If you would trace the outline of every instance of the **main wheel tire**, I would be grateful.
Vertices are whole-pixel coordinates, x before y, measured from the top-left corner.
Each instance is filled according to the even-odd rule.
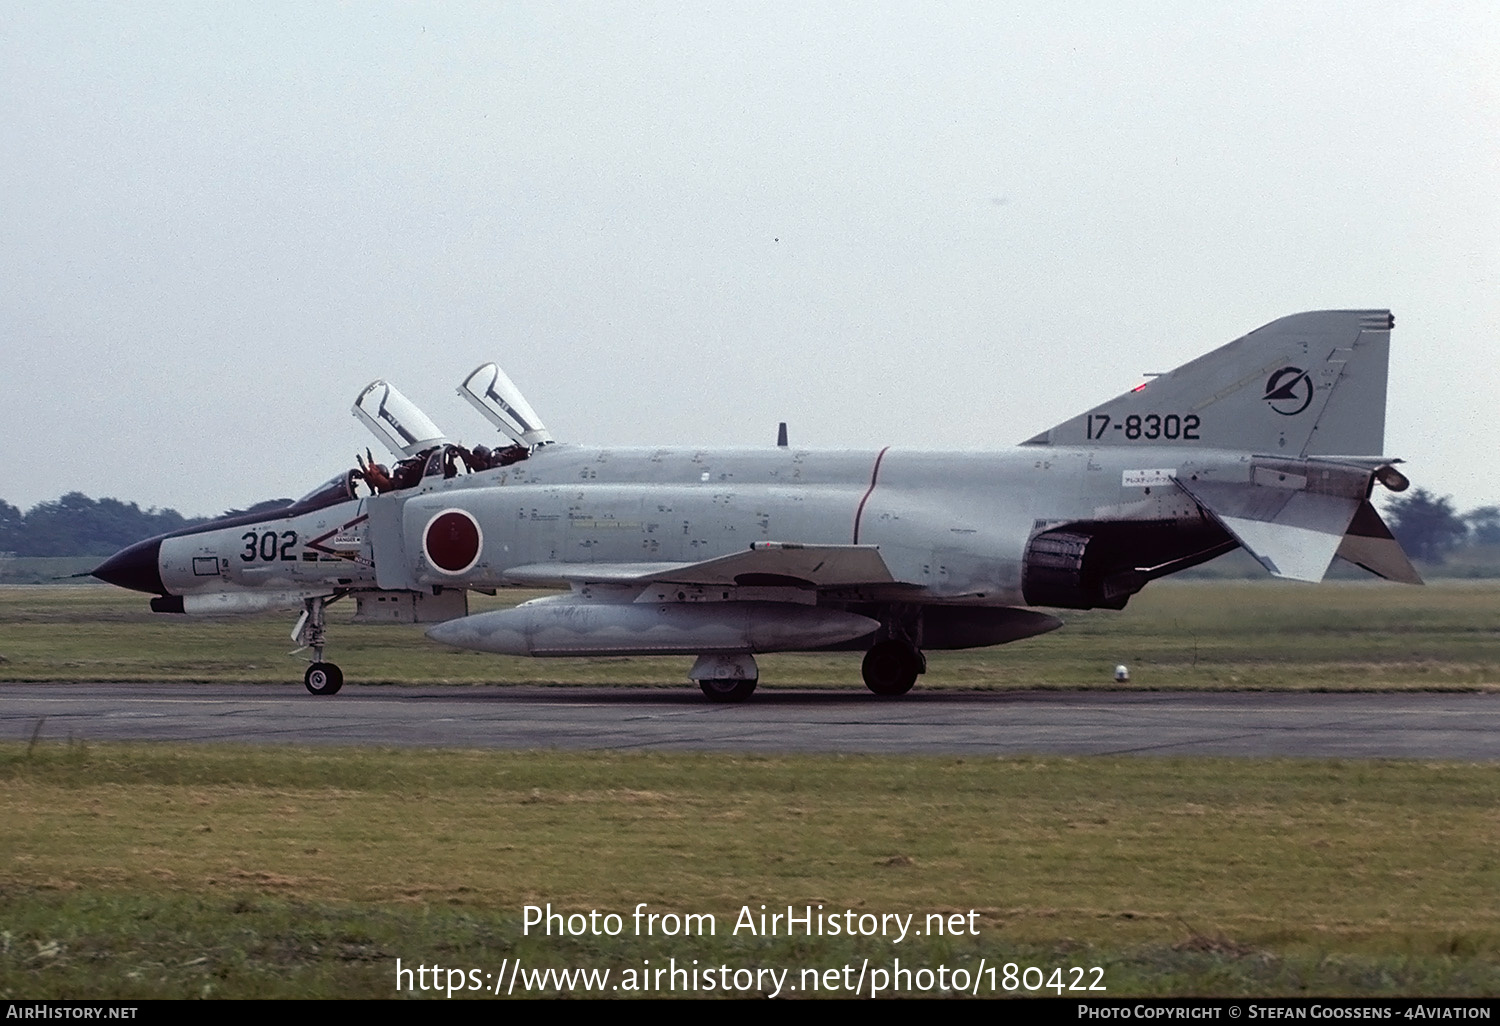
[[[910,691],[923,667],[920,653],[910,645],[896,640],[886,640],[873,645],[864,658],[862,665],[862,675],[867,688],[876,695],[890,697],[903,695]]]
[[[750,679],[705,679],[698,682],[701,690],[709,699],[719,702],[731,703],[744,701],[754,692],[759,678]]]
[[[343,682],[343,675],[341,670],[336,664],[320,662],[311,664],[305,673],[304,682],[307,689],[312,695],[327,696],[335,694],[341,689]]]

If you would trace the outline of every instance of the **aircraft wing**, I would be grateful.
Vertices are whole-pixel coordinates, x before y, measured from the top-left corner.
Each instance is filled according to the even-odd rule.
[[[691,585],[791,585],[829,587],[896,583],[876,545],[811,545],[777,542],[758,542],[739,552],[699,562],[581,563],[558,562],[531,564],[509,569],[504,575],[510,583],[552,586],[592,583],[605,584],[634,584],[665,583]]]

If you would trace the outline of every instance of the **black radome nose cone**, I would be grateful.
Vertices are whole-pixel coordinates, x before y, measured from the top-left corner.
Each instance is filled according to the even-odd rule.
[[[157,538],[139,542],[117,552],[92,572],[92,576],[115,586],[164,596],[167,592],[160,577],[159,562],[161,540]]]

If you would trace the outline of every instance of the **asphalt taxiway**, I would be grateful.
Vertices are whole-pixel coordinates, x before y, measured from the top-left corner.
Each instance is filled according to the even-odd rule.
[[[898,700],[881,700],[863,691],[762,690],[742,705],[707,702],[695,689],[607,688],[347,686],[337,697],[312,697],[298,685],[38,684],[0,683],[0,736],[7,740],[59,739],[488,748],[945,754],[1192,755],[1500,760],[1500,694],[1440,693],[963,692],[918,690]]]

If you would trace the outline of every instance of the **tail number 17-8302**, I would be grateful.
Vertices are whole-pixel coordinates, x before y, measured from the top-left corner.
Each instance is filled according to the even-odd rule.
[[[1109,430],[1120,432],[1129,440],[1175,440],[1195,441],[1200,440],[1199,430],[1202,423],[1197,414],[1132,414],[1116,421],[1108,413],[1088,414],[1087,425],[1087,439],[1092,440],[1107,438]]]

